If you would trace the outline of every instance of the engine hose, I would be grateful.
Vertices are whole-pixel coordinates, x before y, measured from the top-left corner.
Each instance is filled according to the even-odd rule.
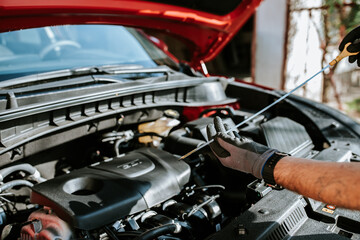
[[[110,239],[115,240],[119,240],[113,231],[107,226],[105,226],[104,229]]]
[[[117,236],[119,240],[122,239],[126,238],[127,239],[131,238],[132,239],[136,237],[140,236],[140,233],[136,232],[120,232],[116,233],[116,235]]]
[[[139,237],[141,233],[142,232],[134,231],[128,231],[126,232],[117,232],[116,235],[118,238],[118,239],[122,239],[124,238],[128,239],[129,238],[134,239],[132,238]]]
[[[28,173],[32,175],[36,173],[37,171],[37,169],[31,165],[26,163],[22,164],[20,164],[8,167],[0,170],[0,182],[2,182],[5,177],[16,171],[23,171]]]
[[[173,137],[179,144],[183,144],[195,146],[199,146],[204,143],[205,143],[205,141],[196,139],[189,137],[185,136],[187,135],[187,133],[185,129],[179,129],[172,132],[169,137]]]
[[[174,131],[165,139],[165,149],[169,151],[180,155],[189,150],[191,150],[207,142],[197,139],[192,138],[187,136],[188,134],[185,129],[178,129]]]
[[[135,239],[138,240],[151,240],[156,238],[162,235],[170,233],[174,233],[177,229],[178,228],[176,224],[174,223],[170,224],[166,224],[149,230],[143,233]]]
[[[31,187],[33,187],[33,184],[30,182],[26,180],[14,180],[9,182],[8,182],[2,185],[0,185],[0,193],[8,189],[12,188],[16,186],[22,186],[20,185]]]

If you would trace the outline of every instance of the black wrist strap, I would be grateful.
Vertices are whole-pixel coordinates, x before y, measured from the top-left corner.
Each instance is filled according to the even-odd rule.
[[[283,158],[283,157],[290,156],[289,154],[281,152],[275,152],[274,154],[269,157],[265,164],[262,172],[262,176],[265,182],[266,183],[273,186],[276,186],[276,183],[274,177],[274,169],[279,160]]]

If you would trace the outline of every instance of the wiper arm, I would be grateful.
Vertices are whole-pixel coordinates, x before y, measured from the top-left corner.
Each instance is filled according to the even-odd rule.
[[[166,66],[160,66],[153,68],[140,68],[134,69],[136,68],[130,69],[126,68],[120,69],[122,68],[116,68],[109,66],[105,66],[100,68],[99,69],[99,73],[103,73],[116,75],[121,74],[140,73],[150,73],[148,74],[155,73],[167,73],[173,71],[173,70]]]
[[[84,67],[80,68],[70,69],[69,70],[71,74],[70,76],[80,76],[96,74],[117,74],[114,72],[119,71],[130,71],[132,72],[138,70],[144,70],[143,66],[139,65],[106,65],[104,66],[100,66]]]
[[[33,85],[40,84],[45,81],[48,83],[50,79],[50,81],[58,81],[56,80],[72,77],[76,77],[92,75],[101,74],[117,75],[121,74],[142,73],[167,73],[173,70],[166,66],[161,66],[153,68],[145,68],[140,65],[108,65],[106,66],[95,66],[61,70],[42,73],[30,75],[14,79],[3,81],[0,82],[0,88],[14,88],[25,87],[29,85],[29,84]]]

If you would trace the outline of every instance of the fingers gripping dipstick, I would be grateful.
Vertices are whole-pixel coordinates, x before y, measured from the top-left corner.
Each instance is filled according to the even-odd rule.
[[[269,105],[259,111],[250,117],[241,122],[235,126],[226,131],[226,133],[228,133],[235,130],[239,127],[250,121],[269,109],[286,98],[294,92],[305,85],[306,84],[316,76],[324,71],[331,66],[333,66],[344,58],[348,56],[355,55],[359,53],[360,52],[356,52],[352,53],[347,51],[347,47],[352,43],[348,43],[347,45],[346,43],[344,50],[333,60],[326,66],[318,72],[308,79],[306,80],[302,83],[289,92],[284,95]],[[207,146],[213,142],[214,142],[214,139],[211,140],[199,146],[181,157],[180,158],[179,160],[182,160],[201,149]]]
[[[349,52],[347,49],[349,45],[351,45],[350,41],[349,43],[346,44],[343,51],[333,60],[329,63],[330,66],[334,66],[336,63],[340,62],[343,58],[354,55],[356,55],[360,52]]]

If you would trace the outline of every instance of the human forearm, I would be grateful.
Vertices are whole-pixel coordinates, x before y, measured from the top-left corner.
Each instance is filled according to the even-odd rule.
[[[308,197],[327,203],[342,207],[360,210],[360,182],[360,164],[354,163],[338,163],[326,162],[290,157],[285,157],[278,162],[274,170],[274,176],[276,183],[288,189]]]
[[[287,156],[279,160],[275,166],[273,167],[281,154],[276,150],[254,142],[243,137],[237,138],[232,132],[226,133],[226,127],[219,117],[215,117],[214,124],[208,124],[207,129],[208,138],[215,140],[210,145],[213,152],[224,166],[237,170],[251,174],[258,178],[264,178],[267,182],[271,183],[275,182],[290,190],[295,191],[303,195],[326,203],[333,204],[338,206],[360,210],[360,188],[356,185],[360,183],[360,163],[335,163],[296,158]]]

